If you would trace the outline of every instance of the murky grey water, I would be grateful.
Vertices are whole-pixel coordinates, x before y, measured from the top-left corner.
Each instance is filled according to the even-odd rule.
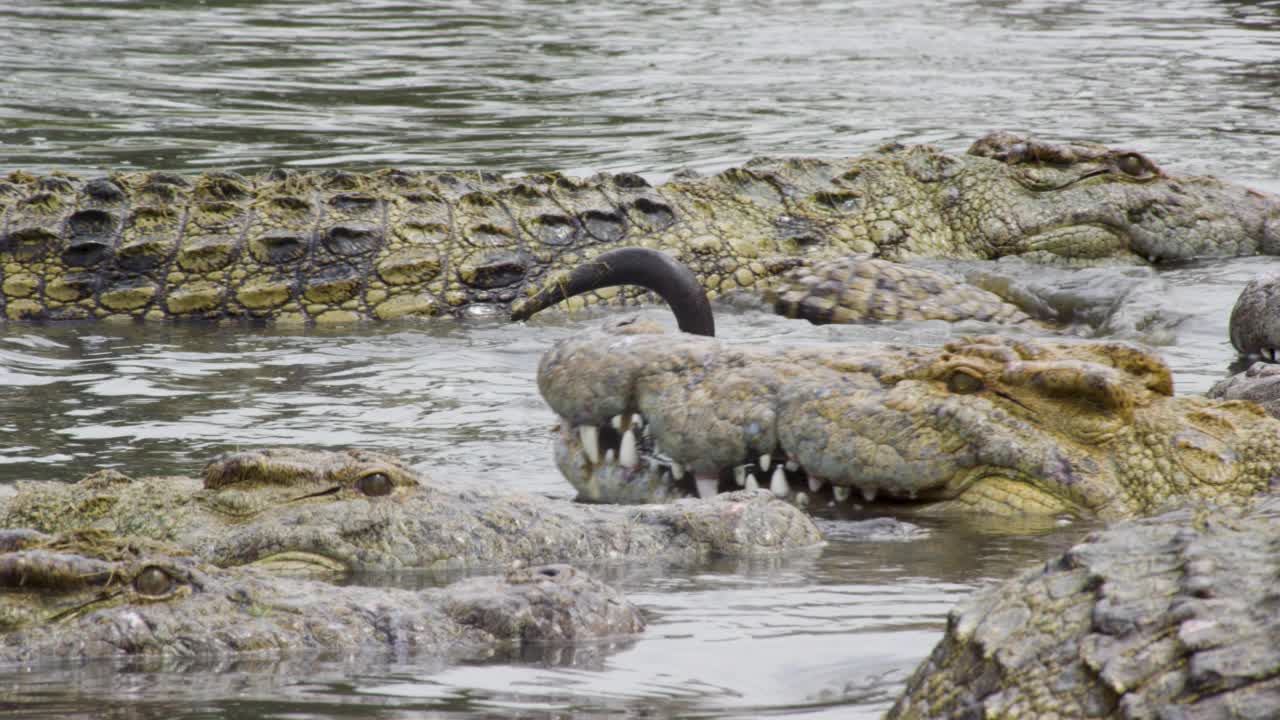
[[[380,165],[638,171],[660,176],[682,166],[721,167],[758,153],[839,155],[860,152],[891,139],[957,148],[996,127],[1102,140],[1142,148],[1168,168],[1218,174],[1280,190],[1280,2],[1104,2],[757,3],[735,0],[720,3],[449,2],[425,7],[387,3],[275,2],[0,2],[0,167],[88,172],[126,166],[192,171],[208,167]],[[673,574],[650,568],[612,569],[612,577],[656,616],[646,634],[616,647],[560,652],[518,663],[250,661],[201,666],[96,663],[0,675],[0,712],[49,717],[336,717],[357,712],[378,717],[875,716],[937,639],[948,606],[985,579],[1005,577],[1072,541],[1083,527],[1024,537],[934,525],[921,540],[870,543],[841,540],[841,519],[826,525],[835,539],[820,555],[753,564],[721,563]],[[135,474],[191,472],[217,450],[270,444],[375,447],[395,451],[431,473],[569,497],[550,459],[548,430],[553,420],[532,385],[538,356],[550,343],[599,319],[550,317],[530,326],[438,324],[370,326],[291,332],[246,328],[96,325],[0,327],[0,480],[78,477],[95,467],[114,466]],[[1240,286],[1257,272],[1280,269],[1274,259],[1239,259],[1166,270],[1150,312],[1183,319],[1159,350],[1175,368],[1179,392],[1203,392],[1232,359],[1223,325]],[[721,319],[724,336],[752,342],[938,342],[976,327],[819,328],[746,311]]]

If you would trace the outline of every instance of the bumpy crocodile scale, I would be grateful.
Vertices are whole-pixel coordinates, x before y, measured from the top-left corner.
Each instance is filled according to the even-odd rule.
[[[777,495],[847,502],[850,497],[935,512],[1122,518],[1153,513],[1165,506],[1202,498],[1242,504],[1280,484],[1280,423],[1253,403],[1174,395],[1171,371],[1156,355],[1120,342],[1050,342],[979,336],[942,346],[804,347],[739,344],[688,334],[664,333],[658,325],[626,321],[558,341],[543,357],[538,372],[539,391],[562,420],[554,454],[561,471],[584,499],[609,502],[651,502],[695,494],[706,497],[743,487],[769,487]]]
[[[96,530],[50,536],[27,529],[0,531],[0,664],[20,663],[24,666],[55,660],[127,656],[223,657],[240,654],[274,655],[321,652],[348,658],[368,651],[393,654],[428,653],[449,657],[485,656],[504,648],[516,650],[531,643],[561,643],[636,633],[644,627],[639,611],[617,591],[567,565],[516,569],[501,577],[470,579],[439,590],[412,591],[403,589],[329,585],[318,581],[279,577],[251,569],[214,567],[171,546]]]
[[[774,277],[803,263],[862,253],[894,262],[918,257],[991,258],[1012,255],[1086,263],[1104,259],[1151,261],[1206,255],[1273,254],[1280,250],[1280,199],[1211,178],[1170,176],[1141,154],[1090,144],[1058,144],[998,132],[978,140],[963,156],[926,146],[892,146],[851,159],[762,159],[704,178],[679,177],[656,187],[628,172],[578,179],[552,173],[513,178],[475,172],[277,172],[251,176],[222,171],[191,177],[160,173],[130,173],[92,179],[12,173],[0,183],[0,316],[15,319],[136,318],[155,319],[249,317],[301,323],[489,311],[505,315],[570,269],[606,250],[626,245],[658,249],[689,266],[712,296],[738,289],[763,289]],[[569,304],[637,299],[639,292],[609,289]]]
[[[224,454],[206,465],[203,479],[181,477],[133,478],[108,470],[74,483],[44,481],[19,483],[16,495],[0,503],[0,527],[27,528],[53,533],[93,527],[116,536],[140,537],[170,543],[218,566],[252,565],[291,572],[338,572],[416,568],[439,569],[479,568],[551,562],[682,561],[713,555],[754,556],[819,546],[821,533],[802,512],[763,493],[737,493],[706,501],[642,508],[588,506],[472,483],[450,485],[425,478],[387,454],[362,451],[331,452],[285,447]]]
[[[974,594],[950,613],[946,635],[908,681],[906,690],[888,714],[889,720],[960,718],[1257,718],[1280,718],[1280,499],[1270,498],[1242,514],[1238,508],[1192,507],[1149,518],[1117,524],[1089,536],[1083,543],[1012,580]]]

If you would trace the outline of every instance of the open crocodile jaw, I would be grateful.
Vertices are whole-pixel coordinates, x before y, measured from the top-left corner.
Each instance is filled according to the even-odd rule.
[[[710,472],[697,472],[657,448],[652,427],[639,412],[614,416],[606,425],[573,425],[562,417],[554,446],[555,461],[564,476],[578,491],[578,500],[590,502],[623,503],[664,502],[684,497],[709,497],[730,491],[765,489],[800,506],[847,505],[851,503],[892,504],[897,508],[942,509],[980,481],[1013,481],[1032,486],[1019,470],[986,466],[968,468],[956,467],[930,484],[909,488],[848,474],[834,482],[810,472],[781,447],[738,464],[727,465]],[[1063,508],[1053,503],[1045,505],[1049,513],[1062,513]]]
[[[816,499],[882,501],[920,506],[934,512],[953,510],[1008,515],[1123,516],[1159,499],[1144,486],[1217,481],[1249,471],[1231,458],[1231,443],[1213,437],[1225,427],[1257,421],[1239,408],[1198,409],[1197,403],[1169,404],[1173,388],[1168,368],[1156,357],[1123,343],[1040,344],[995,337],[971,338],[941,347],[766,348],[665,333],[645,323],[624,323],[601,332],[559,342],[543,357],[538,376],[540,390],[562,422],[556,452],[559,468],[587,501],[655,502],[679,493],[706,495],[754,485],[803,502]],[[1176,462],[1159,479],[1142,478],[1144,464]],[[1201,423],[1206,429],[1168,435],[1171,420]],[[1196,453],[1182,446],[1199,442],[1207,449]]]
[[[823,492],[838,501],[848,501],[852,490],[850,486],[832,486],[825,480],[810,475],[783,451],[762,455],[757,460],[728,466],[712,472],[697,472],[656,449],[651,429],[640,413],[634,413],[625,418],[619,414],[604,426],[584,425],[573,426],[561,417],[560,431],[555,443],[555,456],[558,467],[579,493],[579,500],[600,502],[649,503],[694,496],[705,498],[739,489],[753,490],[766,489],[781,498],[791,498],[803,506]],[[864,500],[874,501],[877,491],[870,486],[861,490]]]

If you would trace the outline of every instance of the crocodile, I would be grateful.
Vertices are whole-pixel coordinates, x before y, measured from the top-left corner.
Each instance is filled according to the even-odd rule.
[[[160,172],[119,173],[95,178],[13,172],[0,181],[0,316],[12,319],[181,319],[257,318],[283,322],[329,322],[454,314],[507,315],[602,251],[630,245],[660,250],[688,265],[711,295],[758,288],[807,262],[864,253],[891,262],[923,257],[994,258],[1013,255],[1079,264],[1103,261],[1153,262],[1205,255],[1280,253],[1280,199],[1214,178],[1168,174],[1141,153],[1089,143],[1054,143],[998,131],[979,139],[962,155],[925,145],[887,145],[869,154],[845,159],[763,158],[708,176],[679,174],[656,186],[633,173],[600,174],[581,179],[551,172],[511,177],[482,172],[373,171],[271,172],[251,176],[222,170],[191,177]],[[627,303],[648,298],[640,291],[610,289],[569,301],[570,308],[598,302]]]
[[[1011,580],[977,592],[950,612],[944,637],[908,680],[906,689],[886,717],[890,720],[929,718],[1280,718],[1280,516],[1280,497],[1263,500],[1250,509],[1196,505],[1153,517],[1122,522],[1088,536],[1082,543]]]
[[[564,561],[580,563],[634,560],[689,561],[709,555],[755,556],[821,545],[821,535],[811,520],[795,508],[764,493],[735,493],[707,501],[633,508],[583,505],[475,484],[450,484],[428,479],[389,455],[356,449],[343,452],[282,448],[228,452],[207,463],[202,478],[176,477],[131,478],[115,470],[99,471],[75,483],[35,481],[17,483],[17,493],[0,504],[0,527],[29,528],[52,534],[90,527],[120,536],[140,537],[173,544],[217,566],[253,565],[283,572],[325,574],[408,568],[447,570]]]
[[[28,666],[52,661],[119,656],[226,656],[234,654],[281,655],[291,653],[353,655],[358,652],[429,653],[449,657],[485,656],[540,643],[567,643],[637,633],[645,626],[640,612],[617,591],[566,564],[513,569],[503,577],[474,578],[437,589],[419,591],[377,587],[337,586],[314,580],[281,577],[252,568],[219,568],[166,544],[91,530],[51,535],[28,529],[0,530],[0,663]]]
[[[1244,370],[1222,379],[1209,389],[1207,395],[1214,398],[1250,400],[1259,403],[1271,416],[1280,417],[1280,364],[1280,321],[1280,275],[1270,274],[1254,278],[1247,283],[1233,307],[1229,321],[1228,335],[1231,343],[1243,360],[1255,359]]]
[[[1208,397],[1232,400],[1245,400],[1257,403],[1268,413],[1274,417],[1280,417],[1280,365],[1268,362],[1257,361],[1250,364],[1247,369],[1218,381],[1206,393]]]
[[[1280,275],[1269,274],[1252,279],[1246,285],[1234,306],[1229,319],[1229,339],[1239,354],[1246,357],[1259,356],[1269,362],[1280,362]]]
[[[626,320],[556,342],[540,361],[538,389],[561,421],[554,452],[559,469],[585,500],[648,503],[687,495],[714,496],[721,491],[762,487],[800,502],[847,501],[856,489],[867,503],[886,502],[920,511],[1120,518],[1153,513],[1168,504],[1198,497],[1238,503],[1280,485],[1280,424],[1254,403],[1174,395],[1171,371],[1156,355],[1122,342],[1036,341],[987,336],[954,341],[942,346],[784,346],[734,343],[687,333],[667,334],[655,323]]]

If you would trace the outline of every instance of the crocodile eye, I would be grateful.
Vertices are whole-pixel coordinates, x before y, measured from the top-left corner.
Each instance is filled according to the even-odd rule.
[[[168,595],[173,589],[176,583],[173,577],[167,571],[155,566],[147,566],[134,578],[133,585],[135,591],[144,596],[151,597],[162,597]]]
[[[1145,159],[1138,155],[1134,154],[1126,154],[1117,158],[1116,165],[1120,170],[1128,175],[1136,177],[1142,177],[1151,174],[1151,169]]]
[[[393,484],[391,480],[385,473],[379,472],[374,472],[361,477],[357,480],[356,487],[361,493],[367,496],[382,496],[389,495],[393,488]]]
[[[947,388],[950,392],[960,394],[970,394],[978,392],[984,389],[984,383],[982,379],[968,372],[961,370],[954,370],[947,378],[946,382]]]

